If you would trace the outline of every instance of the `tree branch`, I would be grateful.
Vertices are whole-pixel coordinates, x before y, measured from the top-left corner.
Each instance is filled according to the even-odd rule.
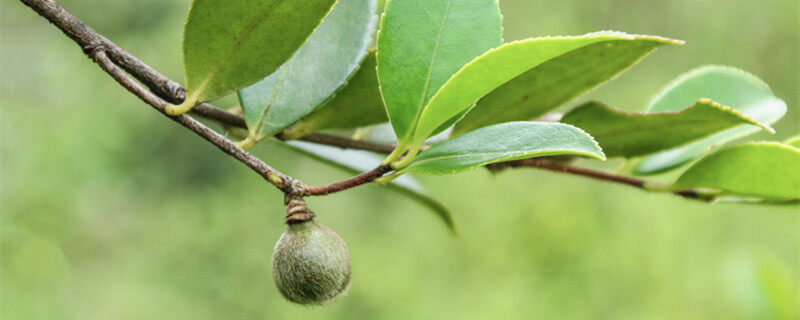
[[[86,54],[122,86],[161,113],[199,135],[223,151],[245,164],[285,193],[299,193],[298,187],[308,195],[324,195],[344,190],[368,183],[388,172],[381,167],[350,179],[325,186],[305,188],[301,182],[278,171],[251,154],[239,148],[236,144],[194,119],[186,115],[171,117],[164,113],[164,109],[168,103],[179,103],[184,99],[185,91],[180,85],[156,71],[126,51],[93,30],[52,0],[20,0],[57,27],[80,46]],[[245,120],[240,116],[206,104],[202,104],[194,108],[195,113],[231,126],[246,128]],[[308,138],[312,140],[323,141],[342,146],[370,146],[364,143],[348,141],[323,135],[317,135]],[[139,80],[141,84],[130,77],[126,72]]]
[[[112,61],[147,87],[158,96],[172,104],[181,103],[185,97],[185,90],[177,83],[157,71],[100,34],[96,32],[52,0],[20,0],[26,5],[30,7],[40,15],[52,23],[84,49],[89,48],[101,48]],[[206,103],[202,103],[193,109],[193,113],[233,127],[247,128],[243,117],[214,107]]]
[[[291,185],[292,178],[274,169],[259,159],[240,148],[234,143],[223,136],[194,119],[185,115],[172,117],[168,116],[172,120],[180,124],[199,135],[216,146],[221,150],[239,160],[258,173],[273,185],[287,193]],[[160,98],[156,96],[140,84],[131,78],[120,68],[109,59],[105,51],[100,48],[96,48],[89,51],[88,54],[99,66],[122,86],[158,111],[165,115],[164,110],[168,103]]]
[[[394,150],[395,146],[390,144],[385,144],[368,141],[356,140],[338,136],[325,134],[313,133],[302,137],[298,140],[319,144],[337,147],[345,149],[354,149],[374,152],[376,153],[389,154]]]
[[[350,179],[324,186],[314,187],[306,187],[305,190],[304,195],[317,196],[321,196],[345,190],[369,183],[381,177],[385,174],[392,171],[391,166],[387,165],[382,165],[370,171],[361,174]]]
[[[163,97],[177,97],[182,90],[178,84],[160,74],[150,67],[86,25],[55,2],[51,0],[20,0],[26,5],[30,7],[53,24],[83,48],[101,48],[112,61],[144,84],[159,96]]]
[[[551,161],[541,158],[525,159],[486,165],[486,167],[493,171],[498,171],[507,168],[514,168],[529,167],[542,169],[556,172],[565,173],[586,177],[609,182],[621,184],[647,191],[654,191],[650,186],[656,185],[655,183],[632,177],[613,174],[607,172],[578,167],[571,166]],[[686,198],[691,199],[707,201],[713,200],[713,197],[699,193],[693,190],[682,190],[671,192],[672,194]]]
[[[185,97],[185,90],[177,83],[166,77],[89,27],[52,0],[19,0],[53,24],[83,48],[84,52],[121,85],[163,114],[166,103],[181,103]],[[242,162],[285,193],[301,193],[306,196],[325,195],[345,190],[369,183],[391,171],[389,166],[381,166],[350,179],[323,186],[309,187],[271,167],[256,157],[238,147],[236,144],[189,116],[182,115],[170,118],[199,135],[233,157]],[[644,190],[654,191],[647,186],[655,184],[640,179],[561,164],[540,158],[534,158],[487,165],[490,170],[499,170],[510,167],[530,167],[571,174],[630,186]],[[379,153],[389,153],[394,149],[393,145],[356,140],[330,135],[316,133],[305,136],[299,140],[343,148],[364,150]],[[193,108],[193,113],[231,127],[246,128],[246,123],[242,116],[203,103]],[[713,200],[709,196],[690,190],[672,192],[674,194],[688,199]],[[558,120],[555,114],[553,119],[543,117],[542,121]],[[298,183],[303,191],[293,190]],[[129,74],[140,82],[136,82]]]

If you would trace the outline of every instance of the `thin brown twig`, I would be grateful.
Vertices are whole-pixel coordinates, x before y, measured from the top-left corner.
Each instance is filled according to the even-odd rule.
[[[349,138],[332,135],[316,133],[312,133],[304,136],[299,139],[300,140],[313,143],[337,147],[345,149],[354,149],[374,152],[376,153],[389,154],[394,150],[395,146],[390,144],[385,144],[368,141],[349,139]]]
[[[235,114],[225,110],[220,109],[206,103],[201,103],[193,108],[191,112],[204,118],[216,121],[224,125],[237,128],[247,129],[247,125],[243,116]],[[181,100],[171,103],[180,103],[182,99]]]
[[[507,168],[512,168],[529,167],[592,178],[599,180],[621,184],[648,191],[652,191],[646,186],[654,184],[641,179],[628,176],[618,175],[602,171],[579,167],[572,166],[551,161],[541,158],[531,158],[486,165],[491,171],[498,171]],[[714,199],[701,194],[693,190],[681,190],[670,192],[675,195],[690,199],[709,201]]]
[[[525,159],[493,164],[486,166],[493,171],[497,171],[506,168],[533,167],[553,171],[574,174],[589,177],[639,188],[643,188],[645,184],[643,180],[627,176],[622,176],[613,174],[606,172],[571,166],[539,158],[532,158],[530,159]]]
[[[387,173],[393,171],[390,165],[381,165],[372,170],[349,179],[324,186],[315,187],[311,186],[305,188],[304,195],[321,196],[345,190],[371,182]]]

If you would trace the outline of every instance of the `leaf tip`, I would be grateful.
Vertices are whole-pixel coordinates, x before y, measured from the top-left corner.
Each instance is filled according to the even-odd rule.
[[[686,41],[684,40],[667,38],[663,37],[655,37],[658,39],[662,41],[666,44],[673,45],[681,46],[686,44]]]
[[[721,109],[735,114],[739,117],[744,120],[749,124],[757,126],[763,129],[773,135],[777,133],[775,129],[770,125],[766,123],[762,123],[743,113],[739,110],[729,106],[723,105],[713,100],[706,98],[701,98],[694,104],[705,104],[712,105]]]
[[[581,128],[567,123],[559,123],[560,125],[564,125],[575,129],[588,137],[589,137],[595,148],[595,150],[586,152],[585,155],[602,161],[607,161],[607,157],[604,152],[602,147],[593,136]],[[595,101],[591,102],[597,102],[601,107],[605,104]],[[591,103],[586,104],[592,104]]]

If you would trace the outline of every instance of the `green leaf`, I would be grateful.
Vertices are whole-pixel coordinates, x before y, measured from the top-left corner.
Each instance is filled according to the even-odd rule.
[[[296,122],[324,103],[343,85],[358,67],[366,54],[377,21],[375,0],[349,0],[338,2],[315,31],[293,56],[275,72],[259,82],[240,91],[239,98],[250,133],[262,137],[271,136]]]
[[[800,149],[774,142],[751,142],[721,149],[703,158],[682,174],[674,184],[672,188],[679,189],[697,188],[719,190],[731,195],[769,199],[800,199]]]
[[[770,125],[781,118],[786,112],[786,104],[781,100],[775,97],[767,85],[761,80],[753,75],[741,70],[729,67],[719,66],[705,66],[689,72],[679,77],[665,88],[650,104],[649,112],[678,111],[702,98],[706,98],[734,109],[762,124]],[[673,149],[660,152],[644,158],[634,170],[635,174],[654,174],[664,172],[678,167],[696,158],[713,147],[724,144],[732,140],[757,132],[759,128],[748,125],[743,125],[716,134],[703,140]]]
[[[428,174],[449,174],[465,171],[488,164],[492,163],[536,157],[559,155],[568,155],[585,156],[605,160],[604,154],[593,138],[580,129],[570,125],[558,123],[532,122],[510,122],[482,128],[451,139],[436,143],[416,157],[405,170]]]
[[[596,42],[553,57],[553,58],[527,71],[499,87],[479,100],[476,106],[455,128],[453,134],[458,135],[478,128],[497,123],[535,119],[560,106],[583,93],[605,82],[635,64],[657,48],[669,44],[680,44],[684,42],[660,38],[633,35],[634,39],[612,40]]]
[[[502,25],[498,2],[494,0],[389,0],[387,4],[381,23],[377,44],[378,77],[381,85],[381,91],[390,120],[401,145],[409,143],[415,126],[418,122],[422,109],[441,86],[457,71],[464,65],[486,51],[502,44]]]
[[[657,37],[635,36],[617,32],[603,32],[574,37],[555,37],[537,38],[509,43],[487,52],[466,65],[444,84],[423,110],[412,140],[414,144],[421,143],[444,123],[462,113],[482,97],[507,82],[555,58],[593,44],[614,41],[639,41],[643,39],[666,43],[671,43],[676,41]]]
[[[183,47],[187,94],[186,104],[193,106],[196,102],[211,100],[242,88],[259,80],[272,73],[281,65],[286,62],[308,37],[336,1],[332,0],[272,0],[250,1],[194,0],[185,26]]]
[[[345,150],[333,147],[314,144],[298,141],[290,141],[282,144],[324,163],[328,164],[351,173],[356,174],[373,169],[381,164],[381,158],[371,153],[357,150]],[[406,175],[393,180],[384,186],[403,195],[408,197],[430,209],[448,228],[454,235],[458,233],[453,217],[447,208],[434,199],[427,195],[423,187],[415,180],[411,177]]]
[[[792,146],[796,148],[800,148],[800,135],[797,135],[788,139],[783,142],[784,144]]]
[[[719,131],[743,124],[749,124],[759,126],[771,132],[775,132],[772,128],[758,123],[734,109],[723,106],[707,99],[701,99],[690,107],[678,112],[639,113],[622,111],[610,107],[598,102],[589,102],[571,111],[564,116],[561,121],[581,128],[593,136],[599,143],[608,157],[634,157],[676,147],[708,136]]]
[[[334,129],[346,129],[382,123],[388,120],[379,89],[376,70],[376,62],[374,51],[370,51],[362,63],[360,68],[348,82],[332,99],[297,123],[293,128],[286,130],[283,134],[288,138],[298,138],[313,132]]]

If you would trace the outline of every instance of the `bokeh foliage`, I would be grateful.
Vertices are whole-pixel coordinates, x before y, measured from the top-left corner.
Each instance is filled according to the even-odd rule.
[[[420,178],[429,190],[449,207],[458,219],[461,237],[456,240],[420,205],[375,186],[310,201],[323,223],[336,230],[349,244],[355,270],[350,296],[326,308],[304,309],[283,302],[272,283],[268,262],[272,247],[283,229],[281,195],[254,174],[197,137],[166,120],[118,86],[90,62],[73,43],[23,5],[11,0],[0,2],[2,131],[2,254],[2,319],[218,319],[274,319],[559,318],[674,319],[679,318],[756,319],[797,317],[798,217],[797,209],[723,204],[709,205],[545,172],[522,170],[492,175],[482,169],[450,177]],[[796,0],[749,0],[589,1],[502,0],[506,41],[537,35],[580,34],[604,28],[687,40],[686,46],[661,50],[608,85],[574,102],[596,99],[636,112],[665,82],[691,68],[710,63],[738,66],[763,78],[789,106],[789,114],[774,126],[779,136],[757,135],[753,138],[783,140],[800,126],[798,4]],[[113,1],[65,0],[59,2],[91,26],[173,79],[182,79],[180,38],[189,0],[121,0]],[[267,142],[253,150],[267,162],[310,183],[325,183],[348,176]],[[236,101],[231,96],[218,105],[231,107]]]

